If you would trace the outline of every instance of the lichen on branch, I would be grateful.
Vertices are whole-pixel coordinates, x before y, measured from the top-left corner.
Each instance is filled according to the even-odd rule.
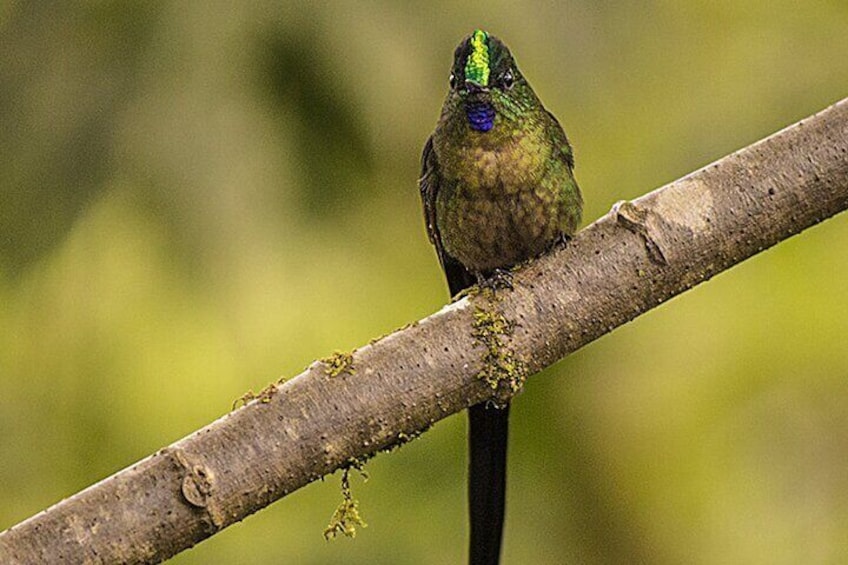
[[[505,316],[498,305],[498,300],[494,290],[487,289],[480,295],[485,302],[483,306],[475,303],[473,315],[472,334],[478,344],[484,348],[482,359],[483,366],[477,374],[477,378],[485,382],[494,390],[499,390],[503,384],[513,394],[522,388],[528,374],[528,367],[510,344],[510,338],[513,334],[516,323]]]
[[[341,535],[352,538],[356,537],[356,526],[367,527],[359,511],[359,501],[353,498],[350,485],[350,471],[354,469],[360,472],[364,479],[368,480],[368,475],[361,467],[361,463],[355,462],[343,469],[341,487],[343,499],[335,511],[323,533],[325,539],[329,540]]]
[[[333,354],[320,360],[325,366],[325,374],[332,378],[344,373],[352,375],[356,372],[353,366],[353,356],[352,352],[347,352],[335,351]]]

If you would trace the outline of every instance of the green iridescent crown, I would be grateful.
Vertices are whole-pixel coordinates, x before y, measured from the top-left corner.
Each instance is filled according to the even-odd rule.
[[[479,29],[474,31],[470,39],[471,51],[467,58],[465,68],[465,78],[481,86],[488,86],[488,81],[490,72],[489,61],[488,34],[484,31]]]

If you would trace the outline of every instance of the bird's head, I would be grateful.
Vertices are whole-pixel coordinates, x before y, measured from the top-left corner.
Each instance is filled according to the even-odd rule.
[[[475,131],[485,133],[497,126],[499,121],[515,121],[538,101],[532,89],[519,71],[509,50],[498,38],[478,29],[463,40],[455,50],[454,61],[449,80],[450,90],[443,110],[455,117],[464,115],[468,127]]]

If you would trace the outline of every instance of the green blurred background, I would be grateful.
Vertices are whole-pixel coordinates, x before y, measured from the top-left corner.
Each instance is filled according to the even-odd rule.
[[[543,2],[282,2],[106,2],[50,3],[5,1],[0,11],[0,530],[201,427],[228,410],[234,399],[337,349],[349,349],[439,308],[446,301],[446,287],[424,231],[416,185],[421,147],[435,123],[446,88],[453,47],[478,25],[505,39],[545,104],[561,119],[576,148],[577,177],[584,191],[588,223],[618,200],[633,198],[848,96],[848,2],[831,1]],[[848,253],[848,217],[838,217],[718,277],[582,350],[528,383],[514,410],[505,563],[836,563],[848,561]],[[338,476],[311,485],[174,559],[173,563],[456,564],[465,559],[465,420],[457,415],[438,425],[419,440],[369,463],[370,481],[352,480],[368,526],[353,540],[323,541],[322,531],[340,498]]]

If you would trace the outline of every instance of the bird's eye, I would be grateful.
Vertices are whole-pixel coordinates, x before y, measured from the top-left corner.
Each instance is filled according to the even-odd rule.
[[[454,89],[456,85],[456,77],[454,73],[451,73],[449,79],[449,84],[451,89]]]
[[[502,76],[501,82],[506,89],[510,89],[514,83],[514,78],[511,69],[507,69]]]

